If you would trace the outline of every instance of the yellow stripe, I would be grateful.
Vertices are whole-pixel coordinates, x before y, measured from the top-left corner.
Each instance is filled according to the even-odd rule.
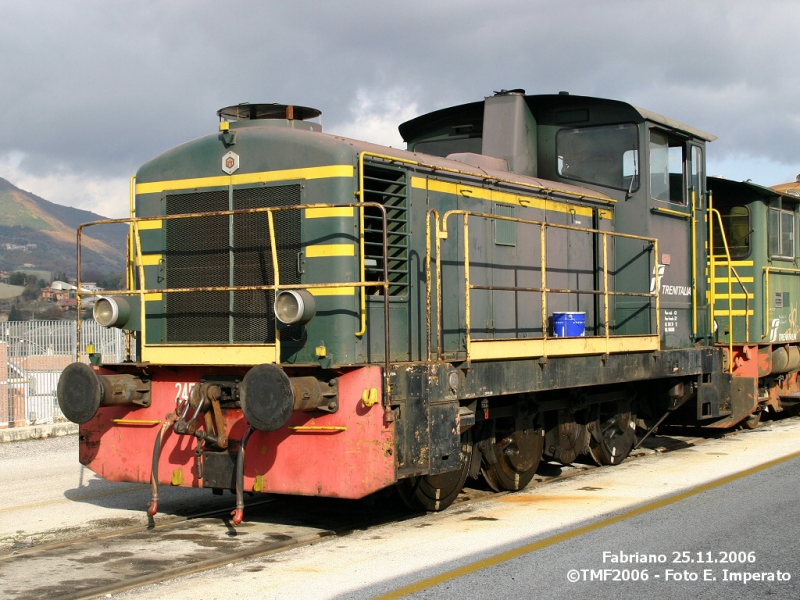
[[[573,213],[583,216],[592,216],[592,208],[543,199],[459,184],[435,180],[429,180],[419,177],[412,177],[412,187],[419,189],[427,189],[431,191],[456,195],[461,195],[471,198],[511,204],[556,212]]]
[[[734,474],[703,484],[680,493],[653,501],[623,513],[586,525],[513,549],[402,587],[388,593],[379,596],[374,600],[393,600],[410,595],[503,563],[539,550],[601,529],[676,503],[757,473],[800,457],[800,452],[796,452]]]
[[[338,177],[353,178],[355,169],[353,165],[331,165],[325,166],[242,174],[229,176],[228,175],[143,183],[136,183],[136,194],[158,193],[169,190],[173,190],[240,185],[288,180],[333,178]]]
[[[143,255],[140,255],[139,259],[140,259],[142,265],[149,266],[158,265],[162,262],[163,256],[159,254],[147,254]]]
[[[306,219],[319,218],[344,217],[353,217],[354,212],[352,207],[335,207],[331,208],[308,209],[304,211]]]
[[[160,301],[164,298],[162,293],[146,293],[148,294],[144,294],[144,300],[147,301]]]
[[[142,349],[142,360],[157,364],[188,365],[251,365],[265,363],[278,363],[275,344],[250,346],[210,345],[184,346],[175,345],[163,346],[151,346],[145,345]]]
[[[307,290],[315,297],[322,296],[348,296],[355,295],[355,287],[337,287],[333,288],[311,288]]]
[[[604,219],[611,220],[613,216],[613,215],[612,211],[607,210],[603,209],[598,209],[598,216],[600,219]]]
[[[493,340],[481,339],[470,339],[468,358],[475,361],[547,356],[569,356],[659,350],[659,336],[626,336],[609,338],[606,344],[606,337],[578,337],[538,339]]]
[[[137,225],[140,231],[144,230],[148,230],[161,229],[163,226],[163,221],[159,219],[159,220],[138,221]]]
[[[355,244],[320,244],[306,247],[306,258],[326,257],[347,256],[355,256]]]

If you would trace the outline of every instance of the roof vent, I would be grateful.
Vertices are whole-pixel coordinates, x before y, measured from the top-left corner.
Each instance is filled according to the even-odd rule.
[[[495,91],[493,96],[519,95],[524,95],[526,90],[519,88],[516,89],[508,90],[503,89],[499,91]]]
[[[322,114],[319,110],[312,108],[294,105],[272,104],[258,104],[242,103],[237,105],[226,107],[216,111],[219,118],[231,121],[237,121],[271,119],[300,120],[306,120],[318,117]]]

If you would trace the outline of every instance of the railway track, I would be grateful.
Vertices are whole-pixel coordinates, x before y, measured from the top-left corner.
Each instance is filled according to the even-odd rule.
[[[131,527],[49,543],[14,549],[0,555],[0,578],[3,582],[0,598],[31,599],[45,597],[66,599],[93,598],[153,584],[170,579],[317,542],[323,539],[416,517],[387,496],[356,502],[322,498],[256,497],[247,505],[244,523],[234,529],[230,521],[229,509],[204,512],[182,517],[163,518],[147,526]],[[650,438],[644,447],[633,452],[630,459],[699,445],[708,440],[733,435],[751,435],[760,431],[702,432],[672,429],[669,436],[660,435]],[[588,464],[577,464],[565,467],[544,462],[528,489],[583,474],[597,468]],[[453,506],[499,497],[494,493],[480,488],[466,488]]]

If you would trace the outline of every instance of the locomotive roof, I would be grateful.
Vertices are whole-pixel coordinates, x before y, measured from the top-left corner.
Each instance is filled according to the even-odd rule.
[[[708,187],[711,192],[717,192],[724,193],[727,197],[737,193],[742,194],[748,194],[753,197],[758,196],[766,200],[781,197],[795,203],[800,203],[800,183],[786,184],[770,187],[765,186],[749,181],[738,181],[730,180],[720,177],[709,176],[707,179],[708,183]]]
[[[552,122],[559,124],[559,115],[571,109],[596,107],[610,109],[619,115],[619,120],[631,120],[635,122],[651,121],[706,141],[716,141],[716,136],[662,115],[621,101],[561,93],[545,95],[524,95],[526,103],[537,122],[547,123]],[[400,125],[399,130],[401,135],[406,142],[414,141],[424,134],[456,122],[466,127],[473,126],[476,131],[482,129],[484,101],[479,101],[438,110],[419,116]]]
[[[511,172],[507,170],[493,168],[488,165],[480,166],[442,157],[400,149],[392,148],[391,156],[406,160],[434,169],[441,169],[445,172],[449,171],[471,176],[485,180],[494,180],[512,185],[516,183],[532,188],[537,188],[541,191],[583,200],[607,202],[612,201],[611,197],[600,191],[560,181],[554,181],[539,177],[533,177]],[[358,152],[367,152],[385,156],[387,147],[376,144],[335,135],[331,138],[339,140],[348,144]]]

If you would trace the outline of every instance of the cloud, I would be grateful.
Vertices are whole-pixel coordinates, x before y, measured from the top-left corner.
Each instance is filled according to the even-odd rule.
[[[98,175],[92,176],[76,173],[63,169],[58,169],[42,175],[32,174],[20,168],[25,158],[19,153],[0,155],[0,177],[12,182],[18,188],[55,203],[94,212],[107,218],[120,218],[127,217],[129,213],[129,179]]]
[[[325,131],[401,146],[396,125],[418,114],[452,105],[479,100],[496,90],[522,87],[532,94],[560,92],[622,99],[720,136],[707,152],[710,160],[729,160],[745,171],[771,165],[800,173],[797,139],[800,132],[800,79],[794,77],[800,4],[781,0],[744,1],[626,0],[553,2],[545,0],[453,0],[374,3],[363,1],[267,3],[254,0],[229,0],[223,4],[206,0],[119,0],[114,2],[30,0],[0,5],[0,152],[21,180],[54,191],[53,201],[98,202],[95,208],[109,206],[104,192],[79,192],[81,184],[111,192],[145,161],[181,143],[214,131],[217,108],[246,101],[293,103],[322,109]],[[735,178],[759,178],[757,173],[740,172]],[[126,182],[119,193],[127,207]]]
[[[398,130],[398,124],[413,118],[419,114],[418,105],[411,98],[411,93],[401,87],[387,90],[375,90],[359,89],[350,105],[350,119],[334,125],[329,132],[335,134],[397,148],[404,148],[405,144]]]

